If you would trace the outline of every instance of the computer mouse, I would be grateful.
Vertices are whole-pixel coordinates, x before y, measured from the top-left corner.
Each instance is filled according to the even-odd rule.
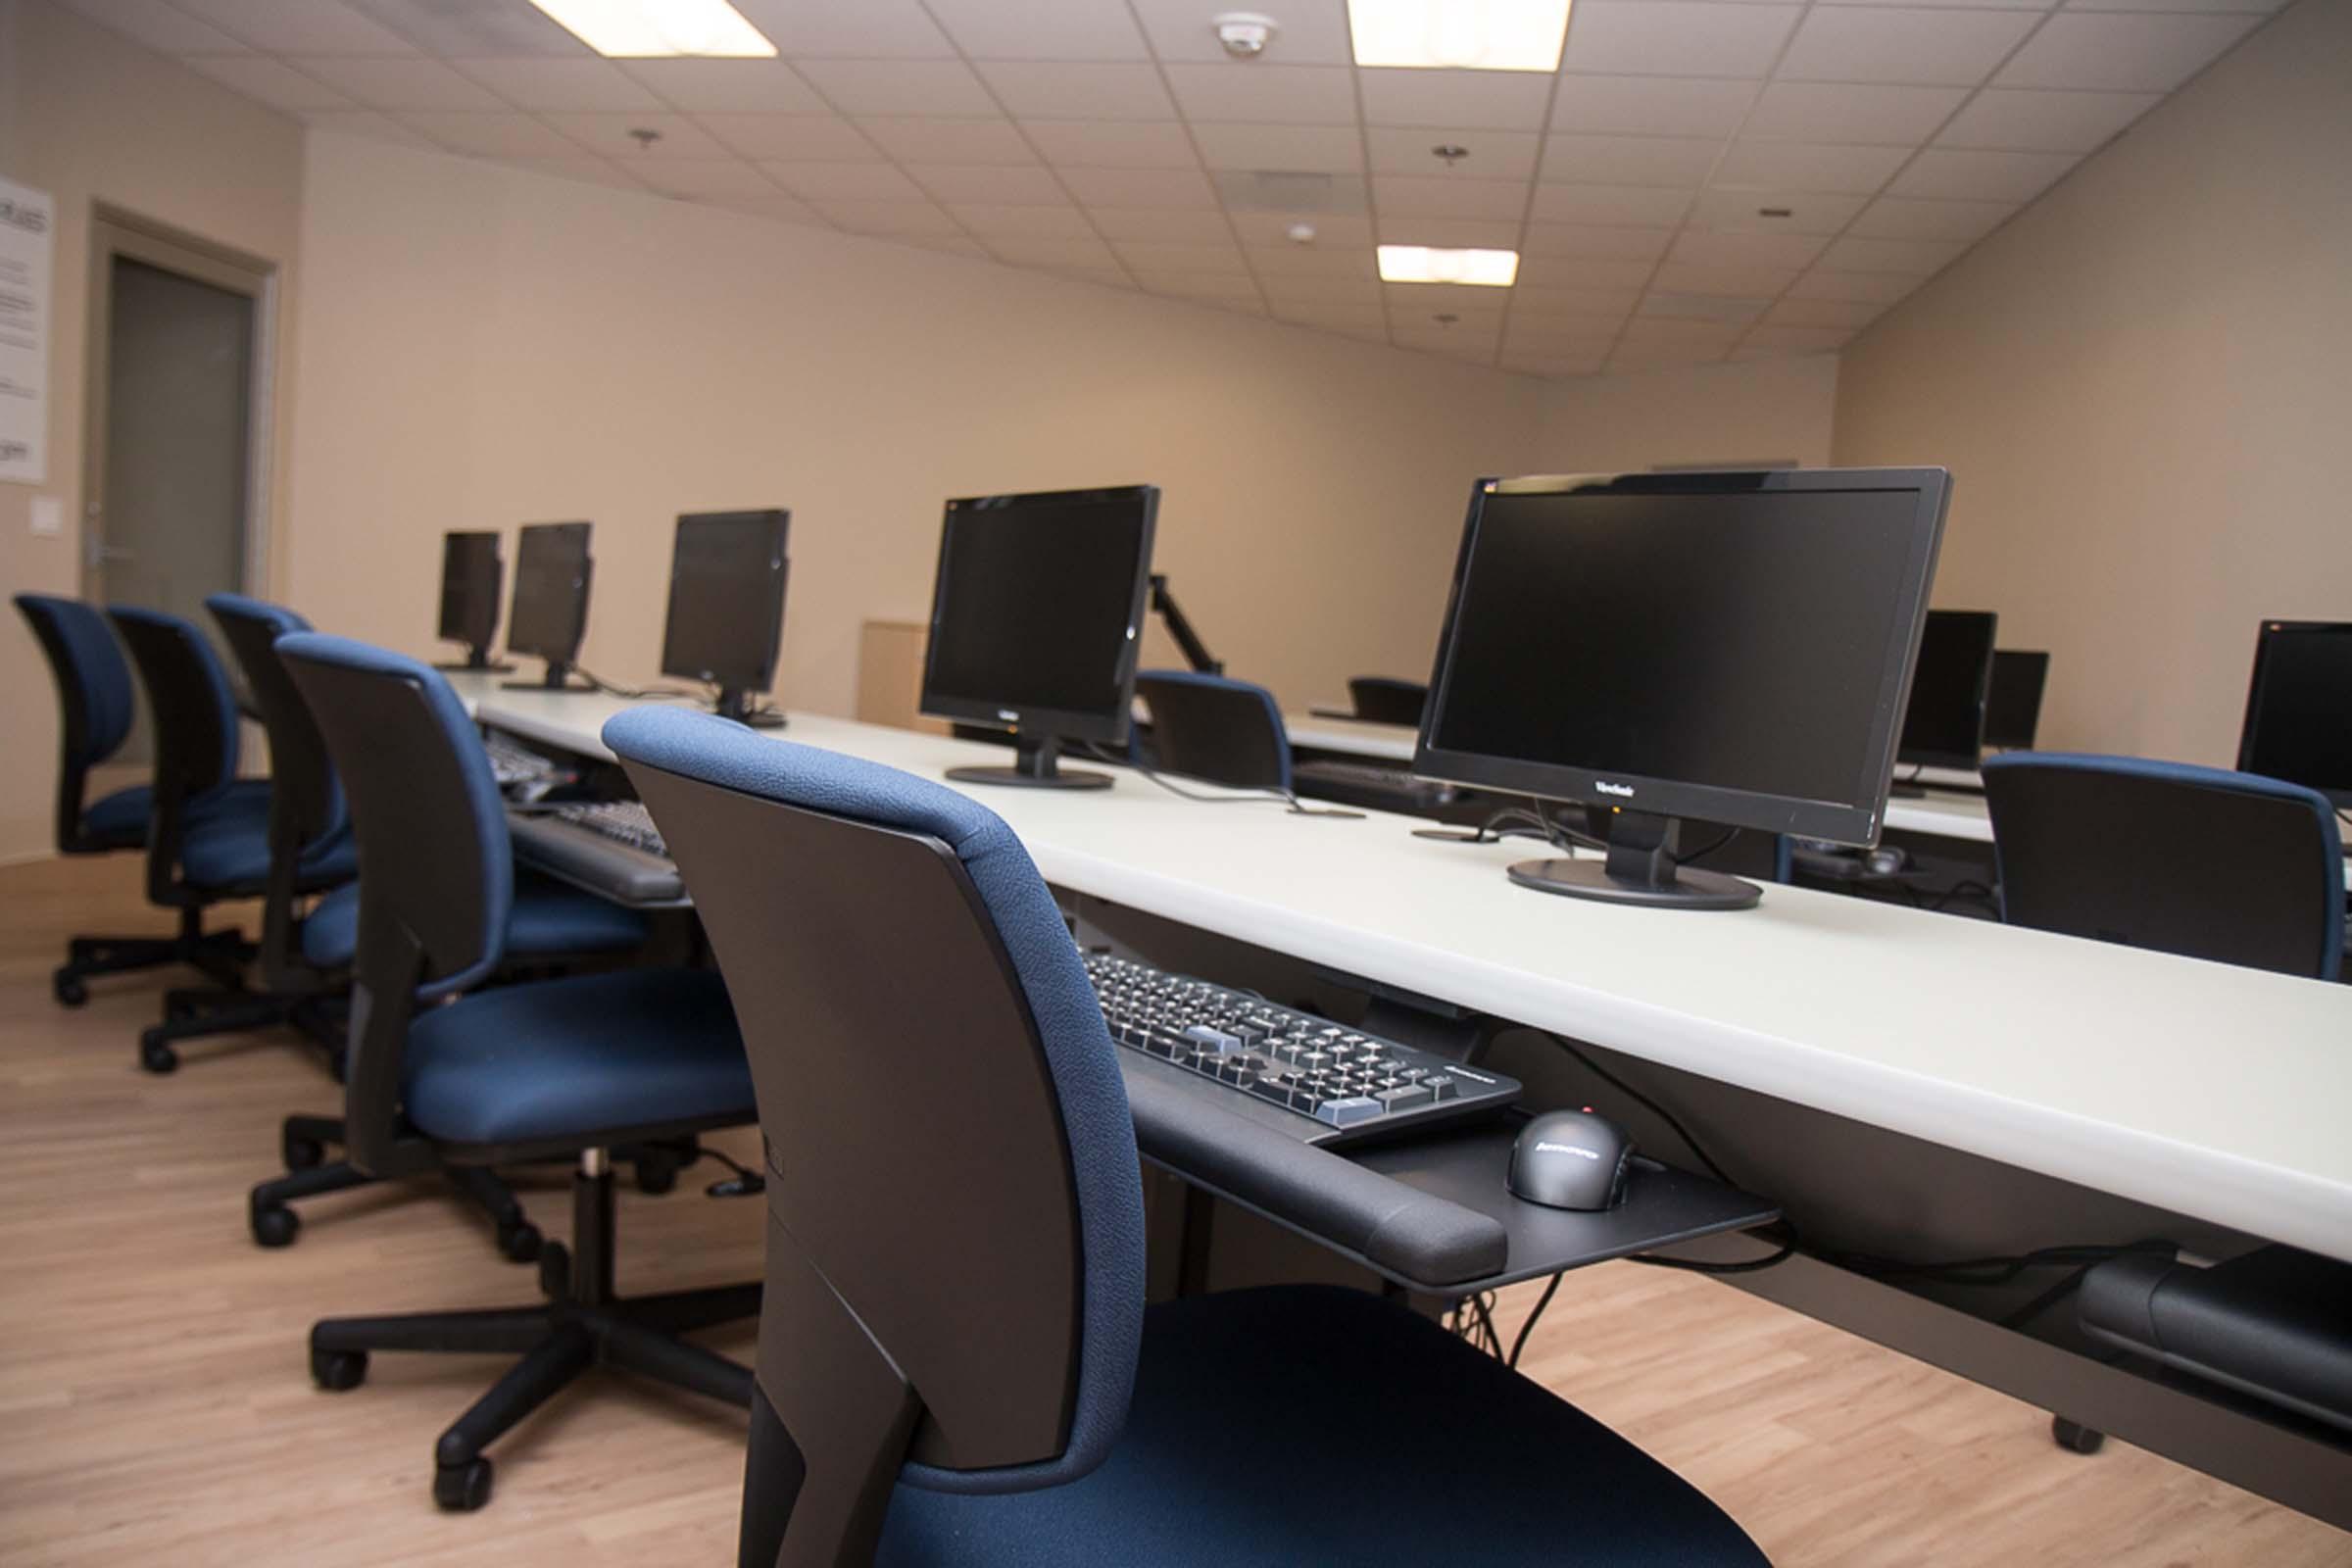
[[[1619,1124],[1587,1108],[1546,1112],[1534,1117],[1520,1133],[1512,1151],[1507,1177],[1508,1190],[1519,1199],[1556,1208],[1594,1211],[1615,1207],[1622,1200],[1635,1146]]]

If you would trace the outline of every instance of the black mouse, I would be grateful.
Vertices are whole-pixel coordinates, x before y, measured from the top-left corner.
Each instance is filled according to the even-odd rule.
[[[1520,1199],[1556,1208],[1595,1211],[1614,1207],[1622,1201],[1635,1146],[1623,1127],[1588,1108],[1577,1110],[1558,1110],[1535,1116],[1521,1131],[1513,1147],[1507,1178],[1508,1191]]]

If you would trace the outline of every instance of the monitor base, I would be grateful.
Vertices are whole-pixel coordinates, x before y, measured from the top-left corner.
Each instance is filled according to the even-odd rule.
[[[1743,879],[1697,868],[1679,868],[1670,884],[1658,886],[1612,878],[1603,860],[1574,860],[1558,858],[1516,862],[1506,869],[1513,884],[1567,897],[1631,905],[1696,909],[1738,909],[1755,906],[1761,900],[1761,888]]]
[[[786,716],[782,710],[760,706],[750,691],[744,688],[722,685],[711,709],[716,714],[755,729],[775,729],[785,727]]]
[[[1890,784],[1888,794],[1890,799],[1925,799],[1929,792],[1925,784],[1911,781],[1897,781]]]
[[[512,680],[501,683],[501,690],[584,694],[596,693],[599,689],[592,681],[575,684],[571,678],[573,666],[566,662],[558,662],[550,661],[542,678],[538,680]]]
[[[512,672],[517,667],[510,662],[470,661],[436,662],[432,666],[436,671],[503,674]]]
[[[1046,789],[1084,790],[1108,789],[1114,782],[1110,775],[1089,771],[1054,771],[1043,774],[1025,771],[1016,766],[961,766],[946,770],[944,777],[951,781]]]

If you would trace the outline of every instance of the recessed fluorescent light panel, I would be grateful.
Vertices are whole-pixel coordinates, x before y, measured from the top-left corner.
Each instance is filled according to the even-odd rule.
[[[1559,67],[1571,0],[1349,0],[1348,9],[1355,63],[1362,67],[1553,72]]]
[[[1514,284],[1519,256],[1514,251],[1484,249],[1442,249],[1416,246],[1385,245],[1378,246],[1378,266],[1381,278],[1389,282],[1436,283],[1506,287]]]
[[[777,48],[725,0],[531,0],[534,5],[604,57],[620,58],[712,57],[717,58],[773,58]]]

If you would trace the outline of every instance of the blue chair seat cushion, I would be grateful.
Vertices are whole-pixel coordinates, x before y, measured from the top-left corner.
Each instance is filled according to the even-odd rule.
[[[209,891],[259,890],[267,884],[270,864],[268,810],[230,805],[192,821],[183,830],[180,855],[181,875],[190,884]],[[357,841],[346,828],[318,841],[305,856],[297,879],[298,890],[313,890],[339,885],[357,875]]]
[[[1015,1565],[1030,1568],[1175,1565],[1229,1568],[1393,1564],[1593,1565],[1597,1568],[1759,1568],[1768,1560],[1734,1521],[1696,1490],[1601,1424],[1429,1321],[1365,1292],[1302,1285],[1187,1298],[1149,1309],[1128,1422],[1104,1463],[1080,1481],[1034,1492],[980,1496],[897,1487],[883,1532],[876,1568]]]
[[[420,1013],[411,1025],[406,1054],[406,1109],[411,1124],[433,1141],[455,1145],[497,1146],[573,1140],[586,1148],[630,1131],[688,1126],[716,1127],[750,1122],[757,1115],[751,1074],[725,985],[714,970],[642,968],[486,990]]]
[[[649,923],[640,913],[556,880],[517,867],[506,937],[506,956],[511,958],[625,952],[645,943]],[[351,963],[356,954],[360,900],[357,882],[325,895],[302,923],[302,949],[305,961],[319,968],[341,968]]]
[[[148,786],[139,785],[115,792],[85,805],[80,824],[82,838],[93,846],[133,847],[143,846],[146,840],[153,794]]]

